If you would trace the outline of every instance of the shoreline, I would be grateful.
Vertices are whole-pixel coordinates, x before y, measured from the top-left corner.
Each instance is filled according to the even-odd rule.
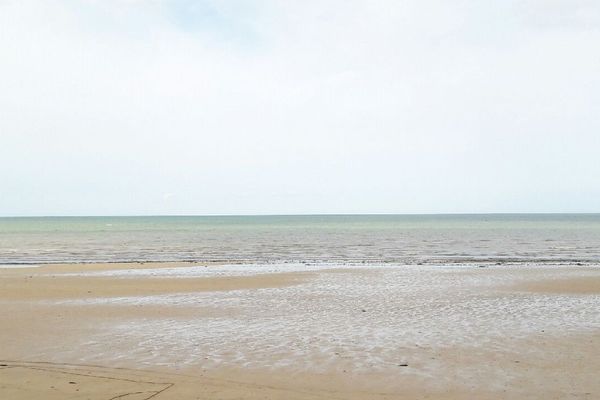
[[[267,259],[198,259],[190,260],[182,259],[160,260],[60,260],[35,262],[35,261],[0,261],[0,268],[14,266],[26,266],[81,265],[116,264],[133,265],[156,264],[154,265],[169,264],[249,265],[301,264],[307,265],[356,266],[368,265],[373,266],[381,265],[404,266],[459,266],[463,265],[467,267],[474,266],[538,266],[550,266],[555,265],[600,267],[600,260],[590,259],[537,259],[533,258],[521,259],[513,258],[509,259],[493,258],[479,258],[457,259],[448,259],[409,260],[386,260],[374,259],[356,260],[334,259],[325,260]]]

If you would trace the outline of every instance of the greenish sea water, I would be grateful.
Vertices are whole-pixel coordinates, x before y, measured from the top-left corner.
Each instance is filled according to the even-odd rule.
[[[600,214],[474,214],[470,215],[329,215],[295,216],[165,216],[143,217],[34,217],[0,218],[0,264],[28,264],[60,262],[201,261],[250,262],[400,263],[405,264],[502,263],[600,263]]]

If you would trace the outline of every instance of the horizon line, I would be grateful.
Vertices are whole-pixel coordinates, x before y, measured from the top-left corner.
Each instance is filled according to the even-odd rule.
[[[0,218],[125,218],[148,217],[302,217],[337,216],[341,217],[346,216],[464,216],[487,215],[600,215],[600,212],[444,212],[440,213],[311,213],[281,214],[116,214],[110,215],[106,214],[86,215],[10,215],[0,216]]]

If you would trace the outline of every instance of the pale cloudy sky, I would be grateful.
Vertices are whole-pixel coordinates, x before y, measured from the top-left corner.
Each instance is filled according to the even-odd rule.
[[[233,214],[338,213],[535,212],[600,212],[600,2],[595,0],[494,1],[490,0],[322,1],[62,0],[0,0],[0,215]]]

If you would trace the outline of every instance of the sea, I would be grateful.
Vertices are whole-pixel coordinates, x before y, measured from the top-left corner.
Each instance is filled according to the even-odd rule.
[[[264,263],[401,264],[405,265],[504,264],[600,264],[600,214],[453,214],[449,215],[302,215],[260,216],[157,216],[103,217],[0,217],[0,265],[20,265],[54,263],[149,262],[181,261],[186,262]]]

